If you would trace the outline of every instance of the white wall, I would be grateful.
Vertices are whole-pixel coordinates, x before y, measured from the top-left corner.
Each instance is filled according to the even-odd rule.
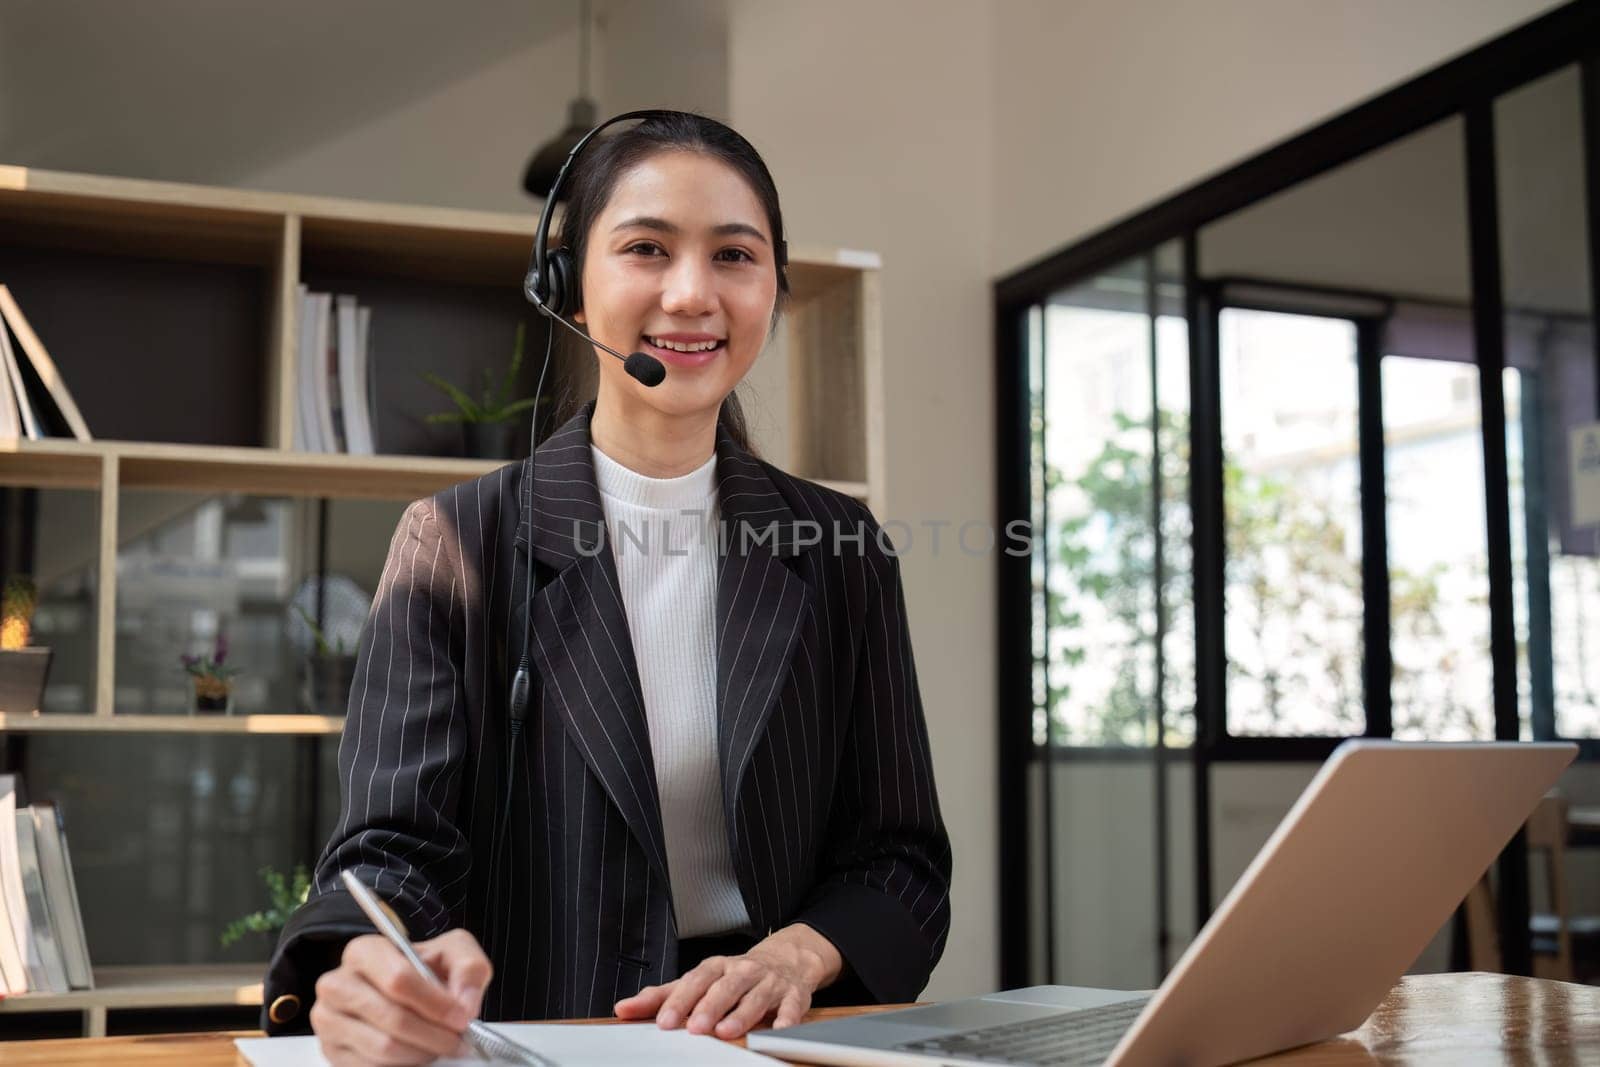
[[[995,223],[990,257],[1001,274],[1081,237],[1385,90],[1554,6],[1557,0],[1310,0],[1005,0],[995,5]]]

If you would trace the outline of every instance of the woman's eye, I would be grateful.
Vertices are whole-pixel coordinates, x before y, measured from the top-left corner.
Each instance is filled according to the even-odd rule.
[[[653,256],[659,253],[664,254],[660,246],[652,242],[640,242],[628,247],[627,252],[636,253],[649,256]]]
[[[742,249],[736,248],[725,249],[718,253],[719,256],[728,255],[736,257],[730,261],[737,262],[754,262],[754,258],[749,253]]]

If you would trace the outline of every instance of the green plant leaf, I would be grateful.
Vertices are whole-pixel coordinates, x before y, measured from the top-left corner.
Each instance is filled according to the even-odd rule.
[[[471,397],[458,387],[431,372],[424,372],[423,376],[428,382],[447,394],[468,420],[476,421],[481,418],[482,409]]]
[[[495,414],[496,420],[501,421],[509,419],[520,413],[534,407],[539,401],[535,398],[529,397],[518,400],[503,408]]]
[[[511,396],[511,391],[515,384],[515,380],[523,362],[525,323],[519,321],[515,334],[513,356],[506,377],[502,394],[502,403]]]

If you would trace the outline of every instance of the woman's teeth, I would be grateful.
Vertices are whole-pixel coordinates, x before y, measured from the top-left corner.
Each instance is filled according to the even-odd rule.
[[[722,344],[721,340],[690,343],[663,340],[663,339],[647,336],[647,340],[653,345],[670,350],[689,353],[707,351],[718,347]]]

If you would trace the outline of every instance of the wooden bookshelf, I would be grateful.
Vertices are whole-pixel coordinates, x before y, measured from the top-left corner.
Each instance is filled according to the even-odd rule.
[[[147,261],[216,264],[245,269],[260,282],[256,308],[262,328],[247,362],[257,404],[255,446],[284,450],[293,439],[298,284],[354,291],[377,302],[374,318],[392,305],[421,303],[441,328],[468,330],[461,322],[502,318],[507,340],[518,317],[536,321],[519,293],[537,217],[92,176],[0,165],[0,222],[13,246],[44,249],[70,258],[47,265],[52,284],[81,265],[70,256],[92,257],[95,270],[109,257],[139,257]],[[790,242],[792,298],[782,331],[765,362],[781,364],[784,381],[762,380],[764,393],[788,393],[785,415],[764,451],[787,469],[812,479],[864,483],[871,506],[882,505],[881,361],[876,254]],[[80,392],[101,375],[73,373],[91,360],[60,344],[46,314],[39,328],[70,386]],[[146,435],[107,433],[92,396],[79,396],[92,433],[143,440]],[[24,310],[33,316],[26,272],[11,283]],[[219,289],[218,297],[237,302],[239,281]],[[47,266],[26,260],[12,266],[44,276]],[[460,368],[468,380],[476,380],[477,366]],[[216,358],[217,353],[196,353],[196,363]],[[55,324],[71,337],[79,327]]]
[[[425,428],[422,415],[447,403],[418,380],[423,369],[475,383],[486,369],[503,370],[517,322],[542,323],[520,294],[538,215],[480,212],[85,175],[0,165],[0,274],[54,358],[96,440],[0,440],[0,485],[93,492],[98,501],[94,676],[87,715],[0,713],[0,738],[48,734],[269,735],[315,739],[341,732],[343,717],[295,714],[216,716],[118,713],[116,696],[117,568],[124,494],[143,491],[405,501],[487,473],[506,461],[458,458],[447,431]],[[790,299],[781,326],[740,392],[754,397],[752,428],[760,455],[795,473],[860,499],[882,518],[884,497],[879,259],[874,253],[790,242]],[[373,354],[382,456],[295,452],[298,290],[353,293],[373,310]],[[107,1011],[120,1008],[260,1004],[262,967],[166,966],[96,969],[97,990],[63,995],[26,994],[0,999],[0,1012],[82,1011],[89,1034],[104,1034]],[[529,392],[536,366],[524,368]]]

